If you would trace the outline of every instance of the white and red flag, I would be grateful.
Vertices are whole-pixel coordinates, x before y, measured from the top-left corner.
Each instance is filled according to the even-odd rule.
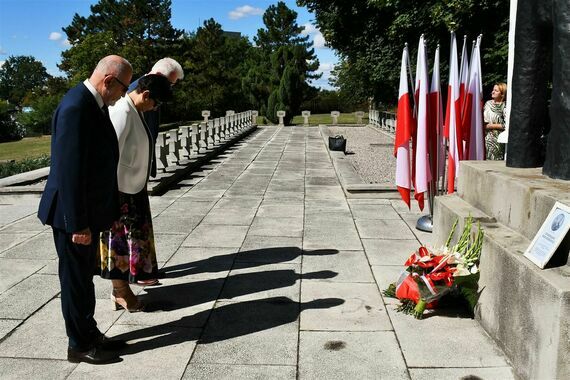
[[[440,77],[440,61],[439,44],[435,52],[431,83],[430,82],[429,105],[429,114],[428,139],[430,146],[430,151],[431,169],[432,177],[436,180],[443,176],[445,163],[445,148],[443,138],[443,110]]]
[[[460,64],[459,69],[459,94],[461,115],[462,127],[462,139],[467,142],[469,138],[469,130],[463,129],[464,122],[463,118],[463,114],[465,110],[466,105],[467,91],[469,79],[470,68],[469,61],[469,57],[467,53],[467,37],[465,34],[464,38]],[[473,56],[473,48],[472,46],[471,57]],[[463,147],[467,146],[464,143]]]
[[[424,38],[422,34],[419,41],[416,74],[417,112],[417,124],[414,150],[415,170],[413,171],[414,179],[414,196],[418,203],[420,210],[423,210],[424,202],[428,188],[428,184],[431,180],[431,175],[428,154],[428,119],[429,105],[428,101],[429,87],[428,78],[427,57]]]
[[[482,101],[482,90],[481,85],[482,81],[482,77],[480,69],[480,38],[478,38],[472,55],[470,72],[465,106],[463,116],[463,120],[462,129],[469,132],[466,142],[466,149],[464,159],[471,160],[483,160],[485,156],[484,131],[483,126]]]
[[[449,72],[449,79],[447,99],[446,116],[444,128],[444,132],[449,141],[448,164],[447,168],[448,174],[448,194],[454,193],[455,181],[459,168],[459,162],[462,157],[462,145],[463,147],[461,128],[459,89],[457,46],[455,32],[451,32],[451,40]]]
[[[405,46],[402,56],[397,115],[394,154],[397,160],[396,171],[396,186],[402,198],[410,208],[411,171],[410,168],[410,141],[412,136],[413,124],[412,110],[411,106],[407,72],[408,54],[408,50]]]

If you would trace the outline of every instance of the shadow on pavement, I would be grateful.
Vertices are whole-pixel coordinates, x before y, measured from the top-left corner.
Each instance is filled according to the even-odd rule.
[[[336,298],[317,299],[309,302],[301,303],[294,302],[290,299],[285,297],[272,297],[258,300],[226,304],[213,310],[202,311],[190,316],[184,317],[177,321],[156,326],[148,327],[116,336],[117,339],[132,340],[144,339],[143,341],[131,343],[120,355],[127,355],[158,348],[182,343],[191,340],[198,340],[199,345],[217,342],[258,332],[295,322],[303,310],[331,308],[343,304],[344,300]],[[180,325],[193,325],[192,320],[202,320],[212,313],[202,336],[198,336],[197,330],[191,330]]]
[[[251,268],[269,264],[281,263],[291,261],[300,257],[301,255],[312,256],[333,255],[338,253],[339,251],[335,249],[303,250],[297,247],[276,247],[238,252],[236,255],[235,253],[215,256],[205,259],[182,264],[174,265],[163,267],[160,271],[160,278],[175,278],[202,273],[213,273],[226,271],[232,269],[238,269]]]

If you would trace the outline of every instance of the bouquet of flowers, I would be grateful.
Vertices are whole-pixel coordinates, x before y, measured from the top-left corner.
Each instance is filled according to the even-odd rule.
[[[483,240],[483,233],[478,222],[477,232],[473,238],[471,231],[473,222],[470,216],[466,221],[465,226],[457,244],[450,248],[451,240],[458,223],[457,219],[444,246],[437,250],[431,250],[424,246],[413,252],[404,264],[406,268],[401,274],[397,282],[392,284],[383,292],[385,296],[398,298],[402,303],[397,310],[412,314],[417,318],[421,319],[426,308],[431,309],[436,308],[438,300],[445,295],[455,291],[466,299],[473,312],[478,299],[479,261]]]

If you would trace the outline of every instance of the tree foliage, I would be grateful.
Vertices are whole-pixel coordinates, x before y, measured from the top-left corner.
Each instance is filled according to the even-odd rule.
[[[42,63],[31,56],[10,56],[0,68],[0,99],[8,100],[12,104],[18,107],[22,106],[25,102],[26,98],[32,95],[34,91],[41,89],[47,82],[50,77]]]
[[[374,96],[376,101],[394,103],[397,95],[401,54],[405,42],[409,43],[412,57],[417,49],[417,42],[421,33],[425,34],[428,44],[428,51],[432,53],[439,42],[442,64],[441,69],[442,77],[446,76],[448,64],[450,31],[456,31],[461,48],[461,38],[465,33],[469,38],[468,52],[471,47],[471,39],[475,39],[479,34],[484,34],[482,46],[482,68],[485,76],[483,80],[486,85],[506,78],[508,33],[509,0],[427,0],[423,1],[387,0],[357,0],[353,1],[333,0],[297,0],[298,5],[305,6],[315,14],[317,23],[329,46],[337,50],[341,58],[341,64],[335,69],[336,77],[334,84],[339,85],[344,94],[354,94],[364,100],[366,96]]]

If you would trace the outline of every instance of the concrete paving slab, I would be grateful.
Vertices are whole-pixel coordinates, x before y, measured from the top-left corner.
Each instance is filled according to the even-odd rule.
[[[212,209],[212,211],[219,209],[231,209],[238,208],[236,209],[247,208],[258,208],[262,200],[261,198],[245,198],[237,200],[232,198],[223,197],[218,201]]]
[[[182,247],[176,253],[164,266],[160,271],[165,279],[178,278],[207,279],[227,277],[237,254],[237,248],[200,248]]]
[[[404,221],[408,226],[410,230],[414,235],[423,245],[432,246],[435,241],[435,234],[421,231],[416,228],[417,221],[421,214],[419,215],[404,217]]]
[[[388,306],[387,308],[408,366],[413,367],[507,367],[508,363],[503,353],[497,348],[492,340],[475,320],[464,318],[451,318],[443,316],[433,315],[420,321],[416,320],[413,316],[400,313],[395,311],[393,306]],[[433,351],[434,346],[437,346],[438,356],[424,354]]]
[[[36,260],[16,259],[0,258],[0,272],[3,276],[0,276],[0,294],[4,292],[43,268],[50,260]]]
[[[305,199],[336,199],[344,201],[345,197],[344,192],[340,186],[305,186]]]
[[[303,303],[325,298],[337,298],[344,301],[341,305],[324,309],[308,309],[303,311],[301,319],[301,330],[316,330],[355,331],[380,331],[393,329],[389,319],[376,284],[352,283],[339,283],[320,281],[303,281],[301,285],[301,299]]]
[[[249,364],[296,365],[297,359],[297,347],[299,304],[285,298],[280,298],[240,302],[220,302],[214,310],[190,363]]]
[[[26,217],[37,213],[37,206],[36,202],[31,201],[23,204],[0,204],[0,226],[4,226],[22,219]]]
[[[7,319],[0,319],[0,341],[2,340],[18,326],[19,324],[23,322],[23,320]]]
[[[38,234],[36,233],[2,233],[0,230],[0,253],[23,242],[24,241]]]
[[[156,234],[188,234],[200,223],[204,216],[198,216],[176,217],[168,215],[163,213],[159,216],[153,219],[153,229]]]
[[[302,200],[305,198],[305,194],[301,191],[294,192],[286,191],[268,191],[264,194],[264,198],[267,199],[286,200],[284,199]]]
[[[66,379],[67,377],[75,368],[77,364],[70,363],[65,360],[19,359],[17,358],[0,358],[0,368],[2,368],[2,373],[0,377],[5,380],[38,379]]]
[[[26,322],[14,330],[10,336],[0,343],[0,357],[47,359],[66,359],[68,342],[65,330],[63,318],[61,314],[61,303],[59,299],[55,298],[27,319]],[[117,317],[109,308],[110,304],[97,303],[95,314],[95,318],[98,324],[98,328],[105,333],[115,321]]]
[[[183,375],[189,358],[194,350],[200,330],[177,327],[176,329],[160,326],[149,328],[140,328],[140,326],[131,326],[119,325],[110,329],[109,336],[119,336],[128,340],[129,346],[120,352],[123,362],[104,366],[95,366],[83,363],[79,364],[68,378],[73,379],[138,379],[142,378],[157,379],[180,379]]]
[[[252,222],[257,212],[257,208],[250,208],[243,207],[239,208],[216,208],[209,212],[207,216],[203,219],[202,224],[224,225],[236,225],[249,226]]]
[[[206,225],[199,225],[189,235],[183,243],[182,246],[187,247],[230,247],[240,248],[248,230],[249,226],[234,226]]]
[[[52,231],[51,228],[49,232],[40,233],[11,248],[0,253],[0,257],[4,258],[25,259],[33,260],[37,259],[44,260],[52,260],[57,258],[57,252],[55,248]]]
[[[172,257],[172,256],[178,249],[186,238],[187,234],[167,234],[155,233],[155,246],[159,268]]]
[[[371,265],[391,265],[402,266],[412,253],[419,249],[421,245],[416,239],[404,240],[376,239],[362,239],[362,241],[366,254]]]
[[[489,379],[514,380],[515,378],[510,367],[477,368],[471,368],[467,367],[465,368],[409,368],[410,376],[412,380],[432,379],[448,380],[465,379]]]
[[[347,199],[347,203],[348,202],[350,206],[357,205],[390,205],[392,204],[390,200],[389,199],[377,198],[350,198],[352,199]]]
[[[401,219],[398,213],[393,209],[391,205],[382,205],[360,204],[351,204],[351,210],[353,215],[355,219],[360,219],[364,220],[369,219],[394,219],[399,220]]]
[[[338,210],[350,213],[350,210],[346,202],[347,201],[342,201],[326,199],[307,199],[305,202],[305,208],[308,213],[317,213],[334,211]]]
[[[53,275],[46,275],[34,274],[4,292],[0,294],[0,318],[11,319],[26,319],[60,292],[60,286],[58,277]]]
[[[190,363],[187,368],[182,379],[191,380],[209,380],[213,379],[226,380],[233,380],[237,379],[244,380],[257,380],[261,379],[284,380],[296,380],[296,367],[291,365],[290,366],[282,365],[235,365],[213,364],[200,364]]]
[[[303,236],[303,219],[299,217],[298,218],[284,217],[262,217],[256,216],[247,235],[272,236],[299,237]]]
[[[376,282],[381,293],[391,284],[396,282],[404,268],[401,264],[397,266],[372,266],[372,271]],[[394,298],[386,297],[382,295],[383,300],[385,305],[399,305],[399,301]]]
[[[300,202],[296,204],[283,204],[279,203],[269,204],[265,203],[261,206],[257,212],[257,217],[272,218],[303,218],[304,214],[304,205]]]
[[[307,250],[320,249],[335,249],[340,251],[347,250],[363,250],[362,246],[354,225],[348,222],[335,224],[330,223],[324,224],[316,223],[310,223],[307,216],[304,230],[303,241],[303,249]]]
[[[225,191],[226,190],[199,190],[195,188],[193,188],[193,189],[187,192],[182,195],[182,198],[192,198],[209,200],[210,199],[216,199],[220,198],[224,195]]]
[[[299,349],[299,379],[368,379],[372,380],[379,379],[409,379],[407,368],[398,346],[396,338],[393,332],[376,332],[372,333],[335,331],[331,332],[301,331]]]
[[[407,224],[401,220],[386,220],[358,219],[355,222],[357,226],[359,234],[361,238],[383,239],[408,240],[412,240],[416,237],[410,230]]]
[[[362,283],[373,283],[374,279],[364,251],[341,251],[336,254],[327,256],[307,255],[303,256],[303,279],[305,279],[305,274],[309,274],[313,272],[330,271],[336,274],[325,281],[337,282]]]
[[[38,233],[48,230],[52,231],[50,227],[42,224],[40,220],[37,218],[36,214],[32,214],[17,221],[13,223],[6,225],[0,229],[0,233],[29,233],[36,232]]]
[[[204,216],[217,204],[218,200],[217,198],[210,199],[210,200],[190,198],[179,198],[174,201],[170,206],[161,213],[162,216],[185,217]]]

